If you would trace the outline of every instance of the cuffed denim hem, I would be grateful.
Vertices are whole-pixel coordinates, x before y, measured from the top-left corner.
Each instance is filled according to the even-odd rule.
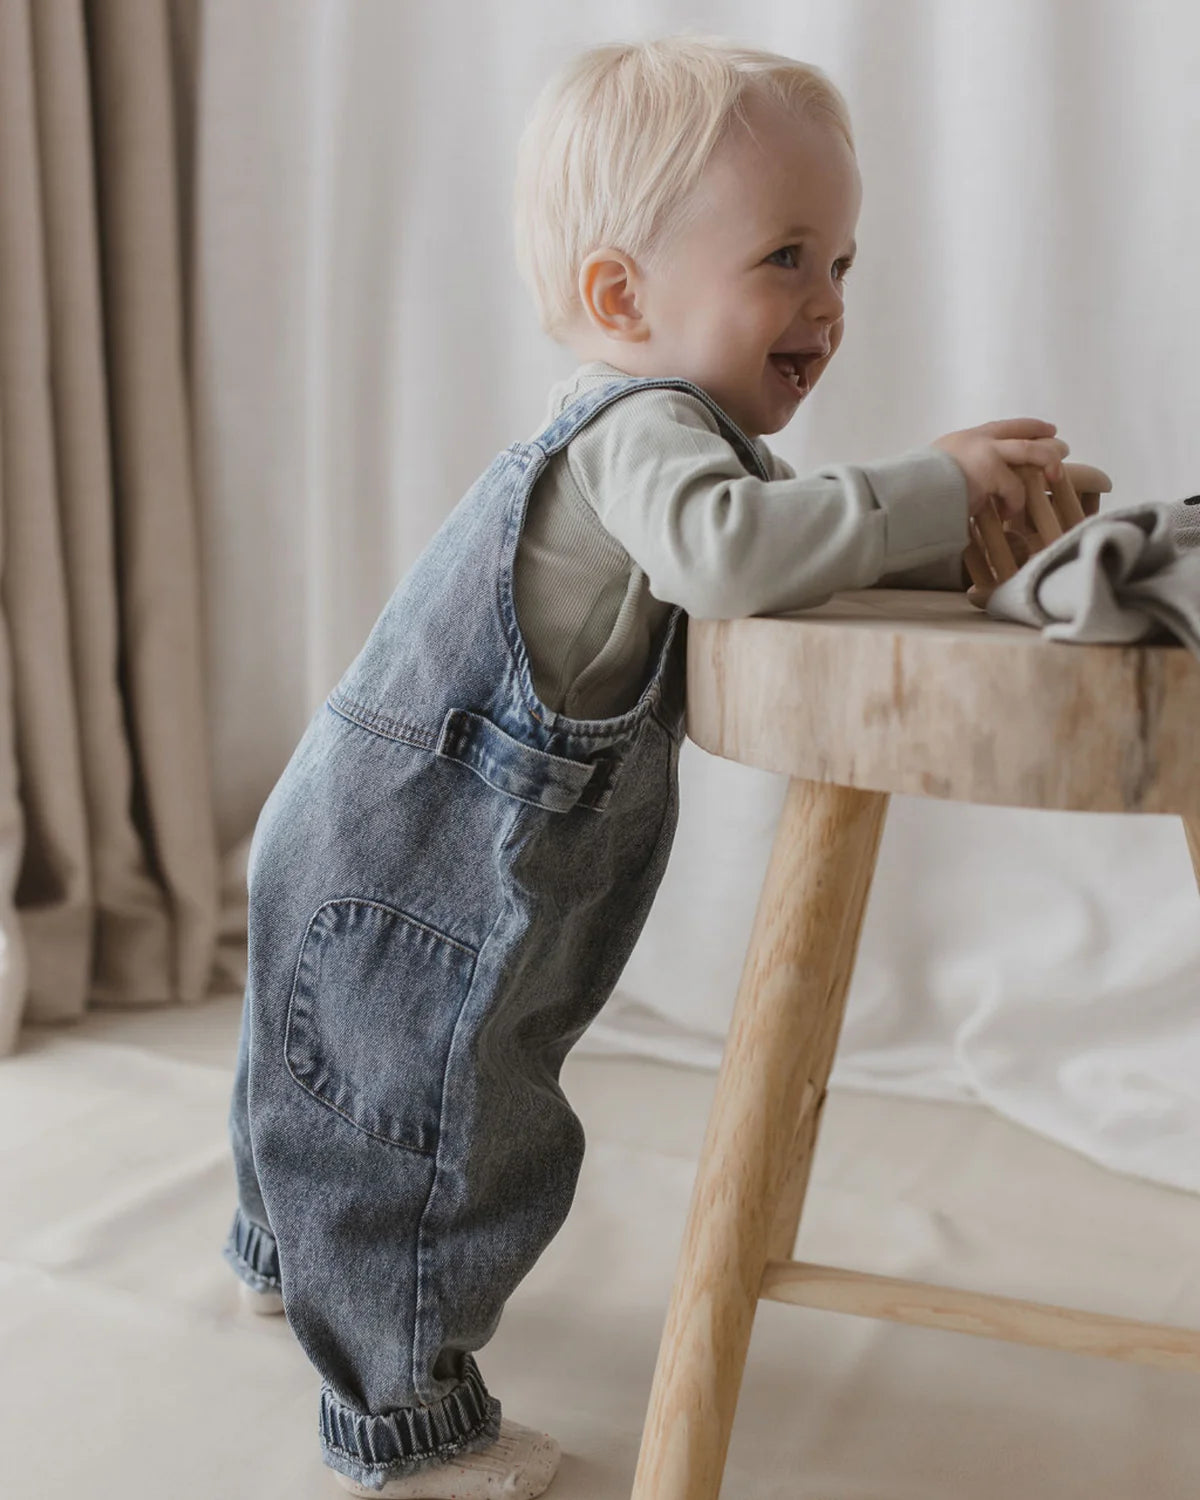
[[[384,1414],[367,1415],[338,1401],[327,1384],[322,1387],[320,1403],[320,1440],[325,1463],[365,1487],[381,1487],[389,1478],[412,1474],[460,1454],[476,1451],[493,1443],[500,1435],[501,1403],[489,1395],[474,1358],[469,1353],[464,1356],[464,1382],[439,1401],[429,1406],[397,1408]]]
[[[238,1206],[235,1210],[233,1222],[228,1239],[223,1250],[224,1257],[241,1279],[257,1291],[282,1291],[276,1242],[270,1232],[249,1220]]]

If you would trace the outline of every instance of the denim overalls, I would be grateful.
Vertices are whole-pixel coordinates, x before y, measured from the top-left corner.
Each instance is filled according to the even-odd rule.
[[[584,1134],[558,1083],[562,1061],[610,996],[642,927],[666,865],[677,818],[677,756],[683,731],[686,617],[675,608],[636,706],[613,718],[577,721],[548,710],[537,698],[513,603],[513,562],[530,492],[545,463],[603,409],[639,388],[671,386],[702,399],[751,473],[768,478],[755,447],[697,387],[679,379],[627,379],[584,394],[532,441],[505,449],[459,503],[392,595],[359,654],[311,721],[259,817],[250,852],[248,977],[230,1126],[240,1200],[225,1255],[251,1287],[281,1289],[289,1323],[321,1377],[320,1438],[326,1463],[367,1486],[495,1441],[501,1416],[472,1356],[493,1336],[506,1301],[564,1222],[584,1154]]]

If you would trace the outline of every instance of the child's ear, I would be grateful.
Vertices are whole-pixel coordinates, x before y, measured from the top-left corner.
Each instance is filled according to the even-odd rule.
[[[649,329],[638,302],[637,292],[639,276],[636,264],[623,252],[603,247],[589,254],[579,270],[578,290],[584,312],[590,324],[607,337],[625,342],[640,342],[649,336]]]

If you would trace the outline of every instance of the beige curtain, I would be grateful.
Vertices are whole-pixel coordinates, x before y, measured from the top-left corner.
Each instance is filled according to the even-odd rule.
[[[194,14],[189,0],[0,0],[0,753],[0,1051],[11,1050],[19,1022],[75,1019],[89,1006],[198,1001],[207,991],[216,948],[219,890],[203,692],[201,599],[189,422],[186,305]]]

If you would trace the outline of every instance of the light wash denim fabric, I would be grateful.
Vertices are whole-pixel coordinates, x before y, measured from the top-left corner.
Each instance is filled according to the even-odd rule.
[[[684,613],[674,610],[636,705],[616,718],[577,721],[550,711],[537,699],[513,604],[513,562],[529,494],[546,461],[606,406],[645,386],[676,386],[705,401],[750,472],[768,478],[750,441],[688,381],[627,379],[591,391],[564,410],[537,439],[505,449],[462,499],[392,595],[361,651],[309,725],[260,814],[249,857],[249,972],[230,1124],[239,1200],[225,1257],[255,1289],[281,1289],[288,1321],[322,1379],[318,1425],[324,1462],[368,1487],[495,1441],[501,1414],[472,1357],[495,1333],[505,1302],[562,1225],[575,1192],[585,1136],[558,1083],[562,1061],[609,997],[642,927],[667,862],[677,819],[677,756],[684,723]]]

